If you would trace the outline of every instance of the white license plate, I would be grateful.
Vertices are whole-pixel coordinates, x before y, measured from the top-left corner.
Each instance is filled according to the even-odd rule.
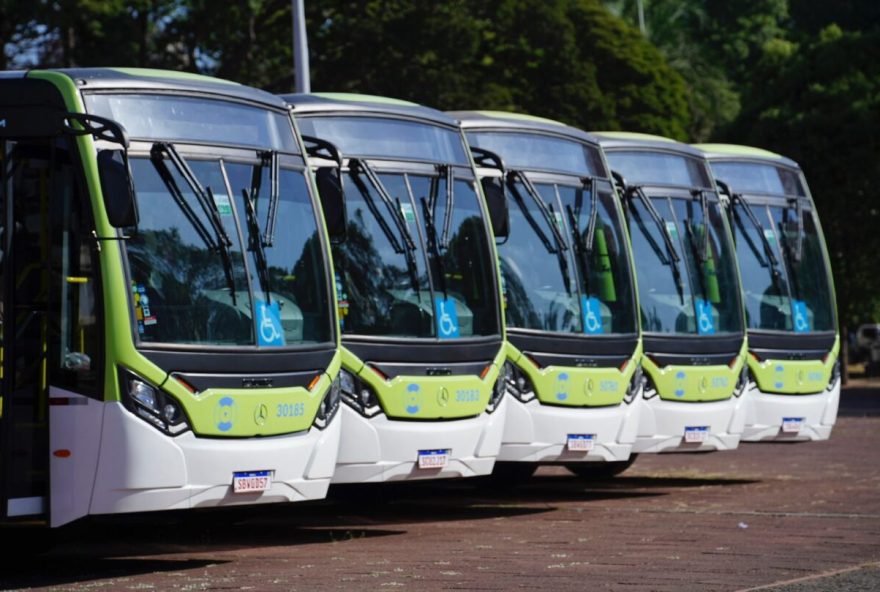
[[[418,468],[423,469],[428,469],[443,468],[447,466],[451,450],[449,449],[438,449],[434,450],[418,450]]]
[[[685,427],[684,437],[685,443],[702,443],[707,441],[709,434],[709,426],[698,426],[694,427]]]
[[[569,434],[567,437],[567,449],[570,451],[590,451],[594,449],[595,440],[596,434]]]
[[[273,471],[266,470],[262,471],[233,472],[233,489],[234,493],[247,493],[267,491],[270,490]]]
[[[783,418],[782,423],[782,431],[785,433],[799,433],[804,423],[804,418]]]

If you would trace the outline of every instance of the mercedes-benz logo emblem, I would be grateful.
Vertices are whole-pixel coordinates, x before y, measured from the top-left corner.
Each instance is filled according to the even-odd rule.
[[[269,410],[266,404],[259,404],[256,408],[254,414],[254,419],[256,424],[262,426],[266,423],[269,414]]]
[[[437,401],[440,406],[444,407],[448,404],[450,396],[448,391],[446,387],[441,387],[438,393],[437,397]]]

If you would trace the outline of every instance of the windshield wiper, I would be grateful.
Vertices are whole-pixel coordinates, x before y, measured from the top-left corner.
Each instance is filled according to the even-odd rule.
[[[445,271],[445,267],[438,243],[437,235],[432,208],[429,201],[425,197],[421,197],[420,200],[422,207],[424,220],[427,231],[426,235],[428,248],[437,267],[438,280],[445,299],[448,299]],[[438,180],[432,177],[431,186],[433,195]]]
[[[508,170],[508,184],[511,188],[514,198],[526,219],[549,253],[556,255],[567,293],[571,291],[571,283],[567,260],[564,252],[567,248],[556,221],[554,213],[549,210],[534,186],[522,171],[515,170]],[[555,246],[550,241],[528,209],[516,184],[515,179],[519,179],[528,194],[541,212],[554,237]]]
[[[773,251],[772,246],[765,234],[765,229],[758,219],[747,200],[740,194],[731,194],[731,201],[733,205],[735,215],[742,228],[742,222],[737,209],[737,205],[745,212],[746,216],[754,227],[759,233],[766,258],[765,260],[747,232],[743,231],[743,235],[758,260],[760,265],[764,267],[768,267],[768,263],[771,268],[775,269],[778,265],[778,261]]]
[[[630,206],[634,213],[636,212],[632,200],[633,195],[637,196],[653,220],[664,241],[668,253],[668,257],[662,257],[660,262],[665,265],[669,265],[672,269],[677,291],[682,305],[684,304],[684,289],[683,280],[679,267],[680,257],[676,249],[668,230],[656,208],[644,191],[641,186],[627,186],[627,193],[630,198]],[[643,227],[646,236],[650,236],[646,228]],[[659,250],[659,244],[656,250]]]
[[[598,201],[594,190],[596,185],[591,177],[583,177],[582,182],[582,187],[575,192],[575,207],[566,206],[573,243],[576,255],[579,261],[584,279],[587,295],[591,294],[590,285],[590,272],[589,257],[592,253],[597,219],[597,211]],[[591,211],[586,240],[580,230],[579,222],[583,203],[583,193],[586,189],[591,194]]]
[[[444,250],[448,248],[449,238],[454,207],[454,185],[455,179],[453,166],[449,165],[442,165],[440,173],[445,173],[446,181],[446,199],[444,219],[443,232],[441,236],[439,246]],[[433,214],[436,208],[436,197],[433,205],[434,209],[432,212],[432,220]]]
[[[237,304],[236,292],[233,267],[230,252],[232,242],[223,226],[211,187],[202,187],[184,158],[179,154],[173,144],[166,142],[155,142],[151,149],[151,160],[172,196],[210,250],[218,250],[223,264],[227,285],[230,291],[233,305]],[[165,164],[165,155],[185,181],[210,222],[214,233],[213,238],[186,201],[179,187]]]
[[[353,158],[349,160],[349,168],[353,174],[353,180],[361,192],[367,204],[396,253],[404,254],[412,286],[416,293],[420,295],[417,267],[413,251],[416,250],[416,246],[408,229],[402,213],[402,205],[399,199],[393,200],[371,166],[365,160]],[[369,189],[360,178],[361,174],[368,180],[380,197],[396,226],[400,236],[403,240],[403,245],[394,234],[375,204]]]
[[[249,236],[249,250],[254,253],[259,281],[267,303],[271,301],[270,277],[265,249],[274,245],[274,233],[275,219],[277,215],[277,203],[279,198],[278,185],[278,157],[275,151],[264,151],[259,153],[260,160],[258,164],[253,166],[250,189],[242,189]],[[261,190],[263,171],[267,164],[270,168],[270,183],[268,213],[265,233],[260,227],[255,204]]]

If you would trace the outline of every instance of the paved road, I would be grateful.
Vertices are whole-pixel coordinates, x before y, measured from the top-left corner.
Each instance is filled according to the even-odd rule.
[[[861,389],[846,394],[840,420],[829,443],[744,445],[737,451],[717,454],[642,456],[623,477],[586,483],[557,468],[543,468],[526,487],[498,491],[464,481],[389,487],[346,488],[331,501],[222,512],[150,516],[82,524],[48,556],[2,568],[0,588],[60,590],[527,590],[727,591],[768,590],[775,592],[880,591],[880,393]]]

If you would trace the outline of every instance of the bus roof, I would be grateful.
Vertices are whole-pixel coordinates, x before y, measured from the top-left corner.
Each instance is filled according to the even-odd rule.
[[[794,168],[800,168],[798,164],[793,160],[779,154],[759,148],[743,145],[716,143],[707,143],[703,144],[695,144],[692,146],[702,151],[707,159],[712,160],[760,160],[780,164]]]
[[[597,132],[589,132],[598,138],[600,144],[604,150],[625,149],[656,149],[669,152],[676,152],[702,159],[706,158],[703,152],[689,145],[666,137],[649,134],[630,132],[611,132],[605,131]]]
[[[285,102],[292,107],[295,114],[300,115],[324,113],[357,113],[377,115],[393,115],[419,119],[448,126],[458,127],[457,122],[452,118],[438,110],[411,102],[385,97],[369,95],[345,93],[298,93],[279,95]]]
[[[458,120],[465,131],[476,129],[489,130],[528,131],[543,131],[559,135],[563,135],[589,144],[598,145],[599,141],[596,137],[581,130],[554,120],[524,114],[498,111],[481,111],[455,111],[447,112],[448,115]]]
[[[100,90],[151,91],[149,90],[174,91],[182,93],[205,94],[236,98],[262,104],[276,108],[284,108],[283,102],[270,93],[229,81],[193,73],[154,69],[138,68],[73,68],[65,69],[49,70],[61,73],[71,78],[76,84],[80,91]]]

